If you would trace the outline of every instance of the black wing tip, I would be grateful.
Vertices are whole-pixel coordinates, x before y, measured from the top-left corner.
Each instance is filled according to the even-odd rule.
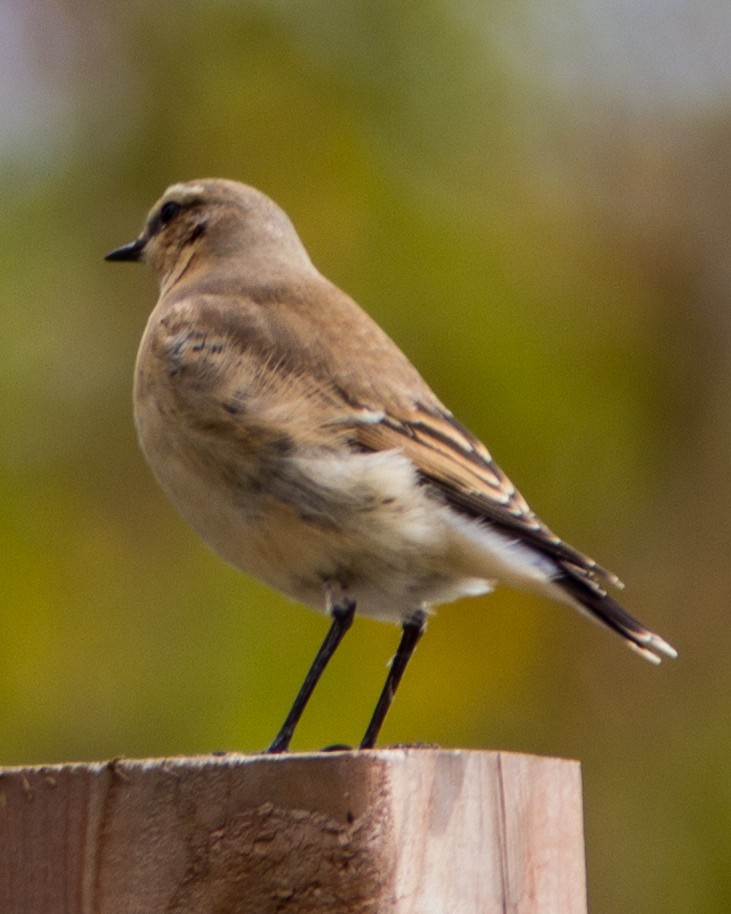
[[[564,574],[554,582],[567,593],[578,607],[597,621],[619,634],[633,651],[655,665],[660,664],[663,659],[674,659],[678,657],[678,653],[672,645],[660,636],[646,628],[642,623],[631,615],[617,602],[594,584],[568,567],[564,569]]]

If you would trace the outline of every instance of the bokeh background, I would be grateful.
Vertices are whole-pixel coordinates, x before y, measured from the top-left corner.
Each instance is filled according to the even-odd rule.
[[[551,527],[625,578],[627,607],[679,647],[680,659],[653,670],[612,637],[565,609],[508,591],[442,608],[421,645],[383,732],[383,739],[572,756],[583,761],[590,904],[592,914],[731,911],[731,713],[729,611],[731,568],[731,6],[720,0],[509,0],[177,2],[62,0],[1,0],[0,5],[0,336],[0,762],[10,764],[260,749],[272,739],[328,624],[230,569],[204,548],[160,494],[136,446],[129,398],[136,347],[157,290],[147,269],[103,263],[105,251],[136,236],[148,208],[171,181],[222,175],[258,185],[288,210],[318,266],[366,307],[411,356],[444,401],[478,434]],[[364,620],[357,623],[328,671],[296,736],[298,750],[359,739],[381,685],[398,630]]]

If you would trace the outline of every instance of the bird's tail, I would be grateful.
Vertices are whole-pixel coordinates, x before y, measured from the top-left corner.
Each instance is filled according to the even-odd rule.
[[[659,664],[663,657],[677,658],[677,651],[661,637],[647,629],[641,622],[632,616],[601,587],[597,584],[596,580],[584,574],[582,570],[564,566],[563,574],[554,580],[554,584],[558,586],[583,612],[614,631],[624,639],[630,648],[654,664]]]

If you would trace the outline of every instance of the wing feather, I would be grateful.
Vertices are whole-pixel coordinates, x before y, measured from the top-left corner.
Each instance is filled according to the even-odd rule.
[[[414,462],[424,483],[432,487],[450,504],[458,510],[494,525],[516,536],[573,569],[573,573],[590,581],[600,578],[619,587],[621,582],[592,559],[565,543],[538,518],[483,444],[448,412],[416,404],[412,415],[395,417],[386,413],[379,422],[357,423],[353,430],[356,444],[369,450],[400,449]]]

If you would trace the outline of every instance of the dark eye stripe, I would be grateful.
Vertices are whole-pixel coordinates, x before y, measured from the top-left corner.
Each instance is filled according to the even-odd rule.
[[[174,201],[167,201],[162,207],[160,211],[160,221],[163,225],[167,225],[179,212],[181,208],[180,204]]]

